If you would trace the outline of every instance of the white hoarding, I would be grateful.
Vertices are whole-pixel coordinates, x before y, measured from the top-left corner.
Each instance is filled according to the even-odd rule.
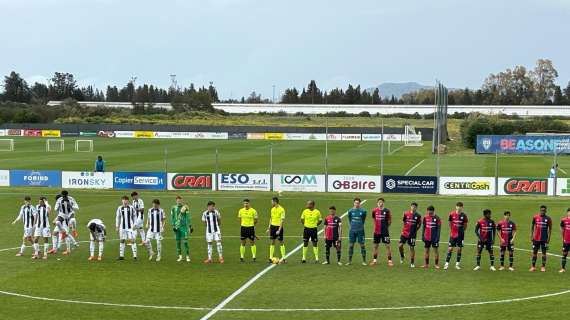
[[[115,131],[115,137],[118,138],[134,138],[135,136],[135,132],[133,131]]]
[[[275,174],[273,177],[273,191],[284,191],[307,192],[325,192],[325,175],[295,174]]]
[[[0,170],[0,186],[10,186],[10,175],[9,170]]]
[[[570,196],[570,179],[568,178],[557,178],[557,184],[556,182],[557,188],[556,186],[557,195],[562,196]]]
[[[97,189],[113,189],[113,172],[74,172],[62,171],[62,187],[64,188]]]
[[[218,175],[218,190],[227,190],[266,191],[270,191],[270,174],[252,174],[230,173],[224,173]]]
[[[381,180],[380,176],[356,175],[328,175],[328,192],[350,192],[354,193],[365,192],[379,193],[380,191]]]
[[[495,193],[495,178],[491,177],[440,177],[439,188],[442,195],[494,195]]]
[[[330,141],[341,141],[342,139],[342,134],[338,134],[330,133],[326,135],[326,139]]]
[[[345,141],[361,141],[362,137],[361,134],[342,134],[341,137],[342,140]]]

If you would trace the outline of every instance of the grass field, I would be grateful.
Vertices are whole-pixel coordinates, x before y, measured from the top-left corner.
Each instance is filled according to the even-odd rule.
[[[195,229],[190,241],[192,263],[177,263],[171,231],[167,226],[162,262],[147,262],[145,250],[139,249],[140,261],[132,261],[127,247],[127,261],[117,262],[118,243],[111,227],[105,251],[104,262],[88,263],[88,236],[84,225],[89,218],[100,217],[112,227],[116,207],[123,192],[115,191],[72,191],[82,208],[78,214],[81,245],[70,257],[51,257],[46,261],[31,261],[29,247],[24,258],[14,257],[19,245],[22,227],[11,225],[24,194],[53,198],[57,189],[1,188],[0,199],[4,209],[0,217],[0,289],[0,319],[59,319],[62,315],[83,319],[157,319],[179,317],[198,319],[267,267],[268,240],[264,232],[268,221],[270,193],[188,193],[184,195],[190,206]],[[300,252],[292,254],[288,264],[276,266],[261,276],[214,315],[212,319],[303,319],[309,317],[316,319],[375,319],[380,317],[394,319],[431,319],[435,317],[476,319],[507,316],[520,319],[543,318],[563,318],[567,312],[560,306],[568,300],[568,293],[523,301],[515,300],[569,291],[567,276],[558,274],[559,257],[549,256],[548,273],[529,273],[529,220],[539,204],[547,204],[556,224],[567,205],[561,199],[519,198],[464,198],[466,210],[472,221],[479,217],[483,208],[491,208],[497,221],[503,209],[511,209],[520,231],[516,245],[515,272],[488,272],[488,257],[483,255],[483,270],[473,272],[475,239],[472,224],[467,233],[462,270],[409,269],[407,264],[388,268],[385,263],[385,250],[381,250],[381,263],[376,267],[299,264]],[[352,205],[351,195],[284,193],[281,200],[288,213],[285,228],[287,250],[291,251],[301,243],[302,227],[298,219],[306,199],[315,199],[321,211],[333,203],[342,213]],[[216,200],[223,216],[223,240],[226,264],[202,265],[205,255],[204,229],[197,218],[208,199]],[[258,242],[258,263],[239,263],[239,225],[235,217],[243,197],[249,197],[260,215],[257,233],[262,237]],[[422,214],[428,204],[433,204],[443,218],[459,198],[449,197],[390,195],[386,203],[396,216],[391,231],[392,239],[398,238],[401,227],[400,215],[412,199],[419,202]],[[165,207],[173,204],[175,192],[141,192],[147,203],[156,196],[161,199]],[[551,253],[560,254],[560,236],[556,227],[552,240]],[[364,207],[370,211],[374,204],[376,195],[366,195]],[[441,253],[443,258],[449,229],[444,223]],[[5,294],[6,292],[58,300],[49,301]],[[372,224],[367,221],[367,237],[372,235]],[[371,257],[371,240],[367,239],[368,257]],[[343,262],[348,253],[344,239]],[[314,310],[340,307],[340,311]],[[438,307],[432,306],[454,304],[460,306]],[[482,302],[490,303],[479,305],[462,305]],[[361,258],[357,253],[354,261],[359,263]],[[321,246],[321,260],[325,251]],[[394,241],[391,249],[397,250]]]
[[[421,214],[432,203],[443,220],[457,201],[461,199],[472,222],[478,218],[484,208],[492,209],[497,222],[503,210],[510,209],[519,228],[515,262],[516,272],[489,272],[487,255],[483,256],[483,271],[471,271],[475,261],[473,222],[468,230],[463,257],[464,270],[409,269],[407,264],[388,268],[385,263],[385,250],[381,250],[381,264],[376,267],[300,264],[300,251],[292,254],[288,263],[267,269],[268,240],[265,231],[268,221],[271,193],[227,192],[187,192],[182,194],[190,204],[195,231],[190,240],[192,263],[177,263],[172,232],[168,226],[165,236],[163,262],[147,262],[145,251],[139,246],[140,261],[114,261],[118,254],[117,236],[112,228],[115,210],[124,191],[72,190],[81,207],[78,216],[81,245],[70,257],[51,257],[46,261],[30,261],[31,248],[23,258],[14,257],[20,244],[22,225],[10,225],[16,214],[24,195],[54,197],[59,190],[40,188],[0,188],[0,235],[0,319],[58,319],[64,316],[82,319],[158,319],[178,317],[200,319],[249,281],[255,280],[213,315],[212,319],[345,319],[349,318],[430,319],[436,318],[477,319],[513,317],[521,319],[565,317],[567,312],[560,306],[567,301],[570,294],[567,276],[558,274],[561,244],[557,223],[568,205],[563,199],[531,197],[457,197],[406,195],[384,195],[395,216],[391,231],[392,239],[398,239],[402,225],[400,215],[412,200],[419,201]],[[129,171],[212,172],[216,169],[215,150],[219,151],[219,172],[269,173],[269,149],[273,148],[273,171],[277,173],[324,173],[324,142],[258,141],[225,141],[94,139],[95,153],[75,153],[72,149],[74,138],[66,138],[66,152],[45,154],[45,139],[15,138],[16,151],[0,153],[0,169],[33,169],[92,170],[95,155],[101,154],[107,160],[107,171]],[[329,174],[379,174],[379,144],[362,142],[330,142],[329,147]],[[302,228],[298,217],[307,199],[315,199],[323,214],[332,203],[343,213],[351,206],[353,194],[286,193],[280,197],[288,213],[285,228],[287,250],[291,251],[301,244]],[[529,229],[530,218],[540,204],[546,204],[555,223],[547,273],[529,273],[530,254]],[[393,143],[389,148],[385,144],[384,174],[435,175],[435,159],[427,145],[423,147],[406,147]],[[199,214],[211,198],[217,202],[224,218],[222,229],[226,264],[202,265],[206,252],[203,227],[199,221]],[[258,262],[239,263],[239,226],[236,215],[244,197],[249,197],[260,214],[258,229]],[[441,156],[441,174],[461,176],[494,176],[495,158],[464,151]],[[500,156],[500,176],[546,176],[553,159],[547,156]],[[86,222],[95,217],[103,219],[110,230],[103,262],[89,263]],[[160,198],[165,208],[174,204],[175,192],[143,191],[141,195],[147,205],[155,198]],[[374,206],[377,194],[363,194],[364,207],[369,210]],[[443,261],[449,229],[444,222],[440,252]],[[570,168],[568,158],[560,157],[561,169]],[[421,265],[422,247],[419,243],[416,264]],[[372,235],[372,223],[367,221],[367,237]],[[342,258],[346,262],[347,242],[345,238]],[[368,258],[371,258],[371,239],[367,239]],[[355,262],[360,262],[359,250],[355,250]],[[397,246],[395,240],[392,244],[395,261]],[[163,156],[167,147],[167,169]],[[322,260],[325,250],[320,242]]]
[[[218,168],[219,172],[270,173],[270,149],[273,148],[273,173],[325,173],[325,141],[267,141],[245,140],[210,140],[116,139],[94,138],[94,153],[78,153],[73,151],[74,141],[78,138],[65,138],[66,148],[64,152],[45,153],[45,139],[35,138],[16,138],[14,152],[0,152],[0,169],[43,169],[92,170],[96,155],[102,155],[107,163],[106,171],[130,171],[213,172]],[[365,174],[378,175],[380,171],[380,142],[375,142],[329,142],[328,173],[333,174]],[[431,153],[429,141],[422,147],[405,147],[400,143],[384,144],[384,174],[401,175],[436,175],[436,157]],[[461,151],[440,156],[440,175],[445,176],[495,176],[495,155],[477,155],[470,151]],[[553,156],[501,155],[499,159],[499,176],[546,177],[553,162]],[[558,158],[560,167],[559,177],[566,177],[570,171],[570,158],[563,156]],[[219,154],[216,167],[216,148]]]

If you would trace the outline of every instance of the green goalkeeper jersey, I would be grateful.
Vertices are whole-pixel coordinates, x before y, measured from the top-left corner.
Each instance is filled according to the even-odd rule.
[[[171,209],[171,222],[172,226],[176,229],[187,230],[191,225],[190,213],[188,206],[184,205],[179,206],[174,204]]]

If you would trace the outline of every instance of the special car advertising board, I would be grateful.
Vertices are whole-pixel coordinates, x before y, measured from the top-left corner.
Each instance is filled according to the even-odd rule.
[[[381,181],[380,176],[358,175],[329,175],[328,178],[328,188],[327,188],[329,192],[350,192],[355,193],[364,192],[379,193],[380,191]]]
[[[495,195],[495,178],[491,177],[440,177],[439,184],[439,192],[443,195],[473,195],[477,196],[486,195]]]
[[[273,191],[311,192],[325,192],[325,175],[297,174],[275,174],[273,177]]]
[[[437,191],[437,177],[433,176],[384,176],[383,185],[383,192],[388,193],[408,193],[431,194],[435,194]]]
[[[10,186],[10,174],[9,170],[0,170],[0,186],[4,186],[5,187]]]

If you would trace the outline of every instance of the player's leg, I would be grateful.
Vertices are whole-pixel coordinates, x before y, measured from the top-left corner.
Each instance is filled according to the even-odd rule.
[[[303,239],[302,258],[302,263],[306,263],[306,258],[308,249],[309,237],[309,233],[307,228],[304,228],[303,235]]]
[[[88,260],[91,261],[95,259],[95,253],[96,239],[94,238],[92,233],[90,233],[89,236],[90,236],[89,251],[90,252]]]
[[[281,258],[283,260],[285,260],[286,252],[286,248],[284,242],[284,238],[282,234],[281,233],[279,242],[280,246],[280,250]]]
[[[541,253],[542,263],[542,267],[546,267],[547,255],[547,253],[548,247],[546,243],[543,243],[542,247],[541,245]]]
[[[374,234],[373,237],[373,260],[371,264],[373,265],[377,263],[377,259],[379,254],[379,244],[381,240],[380,241],[380,236],[376,234]]]
[[[43,259],[47,259],[47,257],[49,249],[49,234],[44,234],[43,241]]]
[[[432,245],[434,253],[435,268],[438,269],[439,269],[439,247],[438,243],[435,243]]]
[[[505,260],[506,246],[502,246],[501,244],[500,249],[500,266],[499,270],[504,270]]]
[[[341,265],[341,261],[340,263],[341,257],[341,242],[340,240],[336,241],[337,240],[333,241],[336,245],[335,244],[337,256],[337,264],[340,265]]]
[[[490,269],[493,271],[495,271],[495,266],[494,268],[495,260],[494,251],[492,243],[488,243],[487,248],[488,254],[489,252],[490,266],[491,264]]]
[[[223,249],[222,245],[221,236],[220,238],[216,239],[216,245],[219,261],[220,263],[224,263],[223,253]]]
[[[209,241],[207,241],[207,261],[206,259],[205,263],[210,263],[212,262],[212,258],[213,244],[211,240]]]
[[[35,236],[33,239],[33,250],[34,252],[32,258],[37,258],[39,255],[39,236]]]
[[[270,238],[269,253],[269,263],[271,263],[274,256],[275,246],[276,240],[273,235],[270,234],[271,240]]]
[[[410,256],[410,265],[412,268],[415,267],[415,240],[416,239],[412,238],[408,240],[409,244]]]
[[[348,260],[348,264],[351,264],[354,251],[354,247],[356,239],[355,238],[353,232],[349,232],[349,241]]]
[[[563,248],[561,260],[561,268],[560,272],[565,272],[566,270],[567,258],[570,247],[570,245],[563,245]]]
[[[176,229],[175,234],[176,246],[176,250],[178,258],[177,260],[178,262],[182,261],[182,233],[180,229]]]
[[[330,264],[330,250],[332,246],[332,240],[325,240],[325,262],[323,263]]]
[[[531,264],[531,271],[535,271],[534,270],[536,266],[536,264],[539,248],[537,242],[533,241],[533,248]]]
[[[483,248],[483,243],[479,242],[478,247],[477,245],[476,262],[477,267],[480,267],[481,261],[481,256]]]
[[[430,255],[430,249],[431,243],[428,241],[426,241],[424,245],[425,248],[424,253],[424,268],[428,268],[429,267]]]
[[[509,255],[509,270],[511,271],[515,270],[513,269],[514,259],[514,249],[511,244],[507,248]]]
[[[143,227],[139,228],[139,233],[141,237],[141,242],[144,244],[146,241],[146,235],[145,231]]]
[[[398,244],[398,248],[400,255],[400,263],[403,263],[405,258],[404,249],[404,244],[401,238]]]
[[[316,263],[320,262],[319,261],[319,253],[318,240],[315,234],[315,236],[312,241],[312,247],[315,260]]]
[[[391,237],[387,236],[385,237],[384,237],[383,241],[385,244],[387,256],[388,264],[389,267],[393,266],[392,255],[391,247],[390,242],[390,238]]]
[[[120,231],[120,245],[119,259],[122,260],[124,259],[125,248],[126,244],[126,240],[123,235],[124,232],[122,231]]]
[[[245,249],[246,239],[242,236],[240,240],[240,261],[242,262],[244,261]]]
[[[451,237],[448,246],[447,253],[445,261],[444,269],[447,269],[448,266],[452,256],[454,245],[455,247],[455,240],[452,238]]]
[[[153,232],[152,234],[149,228],[149,231],[145,234],[145,238],[144,245],[146,246],[149,257],[149,260],[151,260],[155,254],[152,245],[152,237],[149,236],[153,234]],[[156,237],[156,235],[153,235],[153,237]]]
[[[463,240],[461,240],[461,241],[458,245],[458,247],[456,257],[456,266],[459,266],[461,261],[462,256],[463,244]]]

